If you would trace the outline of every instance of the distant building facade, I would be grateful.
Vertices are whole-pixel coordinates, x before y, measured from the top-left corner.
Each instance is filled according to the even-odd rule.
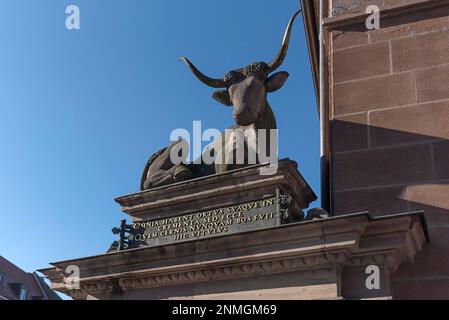
[[[55,292],[51,290],[41,277],[35,272],[31,273],[27,273],[0,255],[0,300],[62,300]]]

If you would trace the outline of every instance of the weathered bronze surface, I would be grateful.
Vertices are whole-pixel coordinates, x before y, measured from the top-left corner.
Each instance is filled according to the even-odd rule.
[[[256,62],[245,67],[231,71],[222,78],[216,79],[208,77],[200,71],[185,57],[181,58],[199,80],[210,87],[223,89],[212,94],[214,99],[227,106],[233,106],[233,117],[236,123],[231,129],[253,130],[257,132],[263,130],[277,129],[275,116],[267,100],[267,94],[276,91],[282,87],[290,74],[286,72],[279,72],[269,76],[282,65],[287,53],[293,24],[300,11],[293,15],[288,24],[280,51],[274,60],[268,63],[262,62]],[[141,190],[146,190],[152,188],[171,184],[217,173],[225,172],[249,165],[246,155],[244,164],[218,164],[206,165],[203,161],[199,164],[173,164],[170,159],[170,154],[175,148],[180,149],[180,145],[188,142],[181,140],[170,145],[151,156],[146,165],[141,180]],[[224,144],[215,144],[213,150],[224,149]],[[268,148],[270,144],[269,138],[266,142]],[[241,148],[238,145],[232,148]],[[246,142],[243,148],[247,148]],[[258,158],[256,163],[260,163]]]

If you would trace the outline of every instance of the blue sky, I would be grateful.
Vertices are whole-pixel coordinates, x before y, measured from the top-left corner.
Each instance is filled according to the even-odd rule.
[[[278,51],[288,19],[299,7],[298,0],[193,0],[189,1],[179,0],[2,0],[0,14],[0,36],[2,47],[0,51],[0,215],[2,230],[0,234],[0,254],[28,271],[49,266],[49,262],[104,253],[115,238],[109,230],[125,216],[112,198],[138,191],[141,173],[147,159],[155,151],[168,144],[171,131],[176,128],[192,129],[192,120],[201,120],[204,128],[224,129],[232,124],[231,109],[223,106],[211,99],[212,90],[197,81],[178,58],[185,54],[203,71],[213,77],[219,77],[230,70],[257,61],[270,61]],[[293,31],[290,50],[282,68],[291,74],[284,88],[268,97],[278,120],[280,140],[280,155],[298,161],[301,172],[315,191],[319,194],[319,131],[317,110],[302,20],[298,19]],[[79,5],[81,13],[81,30],[69,31],[65,28],[65,7],[71,4]]]

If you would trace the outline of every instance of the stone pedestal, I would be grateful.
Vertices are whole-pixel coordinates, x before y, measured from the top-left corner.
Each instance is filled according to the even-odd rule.
[[[308,208],[309,204],[317,199],[315,194],[297,169],[297,163],[287,159],[279,162],[278,170],[275,174],[266,176],[259,174],[264,165],[257,165],[238,170],[234,170],[229,172],[196,179],[117,198],[116,201],[122,206],[122,210],[136,221],[147,219],[161,219],[174,217],[197,211],[205,211],[268,198],[276,196],[276,189],[280,189],[282,193],[292,196],[293,200],[293,205],[290,211],[296,221],[304,218],[303,209]]]
[[[77,299],[336,299],[391,298],[389,282],[390,276],[401,263],[413,261],[415,254],[425,242],[425,226],[419,213],[373,218],[364,213],[314,220],[303,220],[303,211],[316,197],[297,170],[294,161],[281,161],[277,175],[266,177],[258,175],[258,166],[147,191],[116,199],[136,223],[144,219],[165,219],[194,211],[203,211],[271,197],[280,189],[293,198],[290,221],[274,226],[201,239],[191,240],[126,250],[90,257],[54,263],[52,268],[41,270],[52,282],[52,288],[65,293]],[[80,269],[80,289],[67,288],[64,273],[71,264]],[[372,265],[378,267],[380,288],[372,290],[366,288],[367,277],[366,268]]]

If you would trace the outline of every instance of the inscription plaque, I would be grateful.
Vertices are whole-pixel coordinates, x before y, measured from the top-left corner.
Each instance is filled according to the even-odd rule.
[[[288,216],[288,207],[291,201],[290,196],[280,195],[279,191],[275,197],[260,200],[207,211],[199,211],[179,216],[155,220],[138,221],[130,225],[122,224],[121,228],[115,232],[120,234],[120,243],[119,250],[151,246],[156,246],[186,241],[197,240],[274,227],[281,225]]]

